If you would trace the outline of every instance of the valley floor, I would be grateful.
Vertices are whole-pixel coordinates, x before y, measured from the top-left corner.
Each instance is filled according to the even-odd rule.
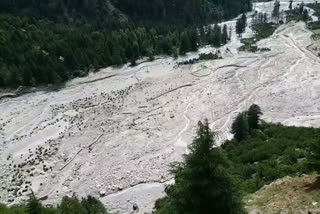
[[[266,121],[280,122],[286,125],[309,126],[320,127],[320,58],[316,55],[317,49],[312,43],[310,37],[312,33],[306,29],[304,22],[286,24],[279,27],[273,36],[258,43],[259,47],[271,48],[270,52],[254,53],[237,52],[236,48],[239,43],[233,42],[222,49],[223,60],[203,61],[195,64],[178,66],[175,58],[161,58],[151,62],[145,62],[135,67],[108,68],[84,78],[76,79],[68,83],[64,89],[54,92],[38,92],[0,101],[0,142],[1,159],[0,180],[1,197],[0,201],[8,204],[22,202],[32,189],[38,197],[49,197],[44,203],[54,203],[63,196],[75,193],[80,196],[90,195],[97,196],[112,210],[121,213],[131,213],[133,205],[139,206],[139,213],[150,212],[156,199],[164,196],[164,186],[173,180],[168,171],[170,162],[180,161],[195,133],[197,121],[208,118],[212,129],[217,132],[219,142],[232,137],[229,132],[231,123],[236,115],[254,103],[261,107]],[[211,51],[211,48],[205,48],[204,52]],[[185,57],[194,57],[195,53]]]

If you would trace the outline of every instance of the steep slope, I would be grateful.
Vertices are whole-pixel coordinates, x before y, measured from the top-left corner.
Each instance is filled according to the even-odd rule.
[[[66,22],[77,23],[85,23],[98,24],[105,29],[109,30],[121,27],[116,25],[122,22],[126,22],[125,15],[120,12],[120,11],[113,7],[109,0],[49,0],[43,1],[39,0],[33,1],[29,1],[19,0],[15,1],[7,0],[3,0],[0,4],[0,13],[10,14],[16,16],[30,16],[36,19],[42,19],[49,20],[62,23]]]
[[[317,176],[313,175],[303,175],[300,177],[286,177],[278,180],[270,184],[265,186],[255,193],[248,196],[244,199],[245,204],[249,214],[268,214],[272,213],[295,214],[301,214],[320,213],[320,202],[319,204],[320,197],[319,180]]]
[[[10,13],[16,15],[30,15],[57,21],[87,21],[93,23],[104,23],[112,24],[112,22],[119,22],[119,18],[123,15],[129,17],[128,21],[153,24],[157,23],[193,24],[203,24],[209,21],[216,21],[238,15],[251,9],[251,0],[200,0],[158,0],[154,1],[140,0],[133,1],[129,0],[61,0],[32,1],[20,0],[15,1],[7,0],[3,0],[0,4],[0,12]]]
[[[202,26],[210,22],[216,22],[226,18],[233,17],[251,9],[251,0],[224,0],[220,1],[206,0],[190,0],[186,1],[176,0],[166,0],[148,1],[142,0],[134,1],[120,0],[116,1],[102,0],[49,0],[43,1],[36,0],[32,1],[20,0],[2,0],[0,6],[0,88],[17,88],[21,86],[39,86],[58,85],[72,78],[86,75],[91,71],[113,65],[121,65],[129,61],[135,66],[137,58],[148,57],[152,60],[155,55],[176,55],[183,54],[188,51],[195,51],[200,46],[211,43],[213,34],[206,36],[200,41],[197,31],[197,27]]]

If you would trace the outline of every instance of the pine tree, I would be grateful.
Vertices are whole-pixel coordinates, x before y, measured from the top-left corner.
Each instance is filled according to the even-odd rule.
[[[133,44],[132,51],[133,51],[133,55],[134,59],[138,59],[140,55],[140,50],[139,45],[137,41],[136,40]]]
[[[250,130],[257,129],[259,128],[259,125],[260,117],[262,114],[261,108],[258,105],[254,104],[250,106],[247,112],[247,116],[248,124]]]
[[[189,35],[190,41],[190,47],[192,51],[197,51],[198,49],[199,41],[199,37],[198,33],[196,29],[192,29],[190,32],[190,37]]]
[[[249,135],[249,127],[248,125],[246,112],[242,112],[244,113],[239,113],[236,118],[232,124],[232,128],[231,133],[234,134],[234,138],[239,142],[240,142],[246,139]]]
[[[226,44],[228,40],[228,38],[227,25],[225,25],[227,24],[223,25],[222,38],[221,40],[222,44]]]
[[[268,17],[267,13],[264,13],[263,16],[263,23],[267,23],[268,21]]]
[[[26,210],[28,214],[42,214],[42,206],[40,202],[33,196],[29,199],[29,200],[26,207]]]
[[[63,198],[59,206],[58,207],[59,213],[64,214],[85,214],[87,213],[85,208],[81,205],[80,201],[74,196],[71,198],[67,197],[63,197]]]
[[[303,17],[303,19],[305,22],[309,20],[308,10],[306,9],[304,9],[302,17]]]
[[[8,81],[10,87],[14,88],[20,85],[21,81],[20,81],[18,68],[15,66],[11,66],[13,67],[9,68],[10,71]]]
[[[26,68],[23,72],[23,84],[27,86],[31,86],[32,84],[32,74],[31,70],[27,69]]]
[[[240,38],[243,32],[243,25],[240,18],[236,20],[236,33],[237,33]]]
[[[212,28],[210,25],[207,30],[206,37],[206,41],[210,44],[214,43],[213,42],[213,33]]]
[[[112,63],[116,65],[121,65],[123,63],[123,59],[121,57],[120,52],[121,51],[117,50],[115,51],[114,51],[112,59]]]
[[[211,213],[228,214],[237,214],[244,213],[242,203],[232,177],[229,173],[229,162],[220,147],[215,147],[214,134],[209,127],[207,119],[204,123],[199,122],[199,126],[197,135],[189,147],[190,153],[184,156],[184,163],[177,164],[172,171],[174,175],[176,183],[166,188],[167,197],[161,200],[156,203],[156,214],[207,214]]]
[[[288,7],[290,11],[292,10],[292,6],[293,0],[290,0],[289,5],[289,7]]]
[[[220,47],[221,43],[221,29],[219,25],[217,24],[215,24],[213,30],[213,46],[216,47]]]
[[[279,22],[280,10],[280,2],[277,0],[275,0],[274,5],[274,7],[272,13],[272,17],[273,17],[275,18],[277,23]]]
[[[88,214],[106,214],[108,213],[106,209],[102,203],[100,201],[93,197],[89,195],[87,198],[83,198],[81,201],[81,205],[86,209],[87,213]]]
[[[140,54],[140,50],[139,45],[137,41],[135,41],[130,49],[130,54],[129,54],[131,66],[135,66],[137,65],[136,60],[139,58]]]
[[[190,39],[187,33],[185,32],[183,32],[181,36],[180,52],[182,54],[184,54],[190,50]]]
[[[302,2],[299,6],[299,14],[302,15],[303,15],[304,9],[304,3]]]
[[[200,27],[200,31],[199,29],[200,33],[200,39],[201,45],[205,45],[207,43],[206,38],[205,28],[204,27]]]
[[[246,28],[247,22],[247,18],[245,14],[242,14],[240,18],[237,19],[236,24],[236,33],[237,33],[240,38],[243,32],[244,33]]]
[[[244,13],[241,15],[242,33],[246,32],[245,31],[245,29],[247,25],[247,18],[245,14]]]

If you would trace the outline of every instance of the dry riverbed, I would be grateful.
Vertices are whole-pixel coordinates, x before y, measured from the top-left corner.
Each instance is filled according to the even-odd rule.
[[[0,202],[10,204],[23,202],[32,190],[37,196],[46,199],[43,203],[55,203],[65,195],[85,196],[89,194],[96,196],[112,210],[121,213],[131,213],[134,205],[139,207],[138,213],[150,212],[156,199],[164,196],[164,186],[173,180],[168,171],[170,162],[181,161],[182,156],[187,150],[187,145],[192,141],[198,121],[208,118],[212,129],[217,132],[218,143],[233,136],[229,133],[231,123],[235,116],[253,103],[259,104],[263,111],[265,120],[291,125],[320,127],[320,59],[317,55],[317,47],[312,46],[311,32],[307,30],[304,23],[289,23],[279,27],[273,36],[258,43],[259,47],[271,48],[271,51],[259,53],[239,53],[236,48],[241,45],[234,36],[232,42],[221,49],[223,60],[203,61],[189,65],[177,65],[177,61],[194,57],[198,53],[193,53],[181,59],[160,58],[152,62],[145,62],[135,67],[107,68],[83,78],[76,79],[68,83],[64,89],[54,92],[38,92],[0,101],[0,155],[1,159],[0,180]],[[200,50],[204,52],[214,51],[209,47]]]

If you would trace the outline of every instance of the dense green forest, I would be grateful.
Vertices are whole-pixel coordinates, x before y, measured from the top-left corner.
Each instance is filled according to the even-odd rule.
[[[118,27],[118,22],[130,22],[149,23],[153,25],[156,23],[175,23],[188,25],[197,23],[202,24],[209,22],[216,21],[232,17],[251,9],[251,1],[247,0],[158,0],[154,1],[144,0],[57,0],[2,0],[0,4],[0,12],[8,13],[16,15],[30,15],[57,21],[66,21],[79,22],[83,21],[93,23],[98,23],[103,25],[103,27]]]
[[[21,85],[31,86],[61,83],[71,78],[86,75],[89,71],[112,65],[120,65],[129,61],[134,66],[137,59],[143,56],[148,56],[151,61],[154,55],[162,54],[175,56],[197,50],[199,46],[208,44],[219,46],[227,42],[227,29],[222,30],[220,26],[203,28],[199,26],[209,22],[214,22],[237,15],[251,9],[251,0],[221,0],[217,1],[209,0],[190,0],[186,1],[176,0],[140,1],[116,0],[40,0],[1,0],[0,5],[0,87],[10,87],[15,88]]]

